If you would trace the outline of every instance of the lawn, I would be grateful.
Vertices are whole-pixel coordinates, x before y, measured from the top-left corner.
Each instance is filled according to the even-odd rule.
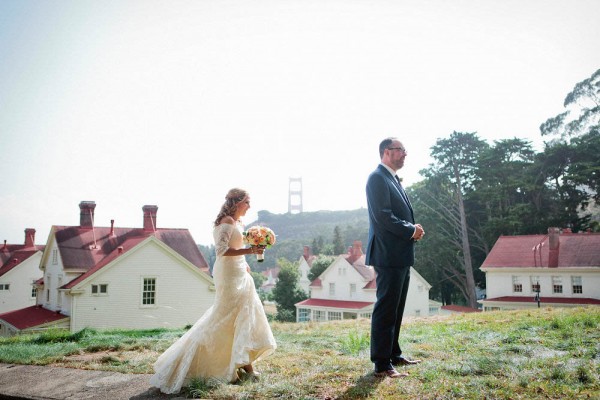
[[[410,373],[409,377],[394,380],[374,378],[369,357],[369,320],[359,320],[318,323],[271,323],[278,345],[276,353],[256,365],[263,374],[258,382],[247,380],[235,385],[213,380],[196,380],[184,392],[187,396],[220,399],[473,399],[531,399],[600,398],[600,307],[570,309],[564,308],[480,313],[431,318],[412,319],[406,322],[401,335],[401,342],[406,355],[424,360],[420,365],[401,368]],[[152,373],[152,364],[159,354],[163,351],[185,331],[157,329],[137,331],[110,330],[104,331],[85,330],[74,334],[57,332],[0,339],[0,362],[11,363],[66,366],[74,368],[97,369],[134,373]]]

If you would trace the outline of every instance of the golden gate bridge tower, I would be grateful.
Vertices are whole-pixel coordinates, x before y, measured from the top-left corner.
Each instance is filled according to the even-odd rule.
[[[294,178],[290,177],[289,180],[288,206],[288,213],[300,213],[303,211],[302,202],[302,178],[300,177]]]

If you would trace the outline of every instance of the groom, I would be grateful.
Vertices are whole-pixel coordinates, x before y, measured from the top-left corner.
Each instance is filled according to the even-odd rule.
[[[418,363],[421,360],[410,360],[404,357],[398,341],[410,278],[410,268],[414,262],[414,244],[423,237],[424,231],[420,224],[415,224],[412,206],[395,172],[403,167],[407,153],[401,142],[396,138],[391,137],[383,140],[379,147],[381,163],[369,176],[366,187],[366,192],[370,225],[368,245],[366,251],[366,264],[374,267],[376,273],[377,299],[372,313],[371,336],[371,360],[375,366],[375,375],[382,377],[398,378],[409,374],[399,372],[393,367]]]

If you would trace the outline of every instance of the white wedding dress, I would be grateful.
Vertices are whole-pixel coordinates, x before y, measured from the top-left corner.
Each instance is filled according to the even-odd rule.
[[[150,378],[150,383],[165,393],[176,393],[194,377],[215,377],[231,382],[237,380],[237,368],[251,364],[275,351],[276,343],[266,317],[263,306],[256,292],[253,279],[247,271],[245,256],[222,256],[229,247],[236,249],[243,247],[242,226],[223,223],[216,227],[213,232],[217,257],[213,269],[213,277],[216,289],[215,302],[193,326],[158,358],[154,365],[155,374]]]

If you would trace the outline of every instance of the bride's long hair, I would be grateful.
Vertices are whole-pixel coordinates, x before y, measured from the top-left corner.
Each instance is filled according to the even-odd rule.
[[[221,209],[215,220],[214,224],[215,226],[219,225],[222,219],[226,216],[233,216],[237,210],[237,205],[248,197],[248,194],[244,189],[234,188],[229,190],[229,191],[225,197],[225,201],[221,208]]]

